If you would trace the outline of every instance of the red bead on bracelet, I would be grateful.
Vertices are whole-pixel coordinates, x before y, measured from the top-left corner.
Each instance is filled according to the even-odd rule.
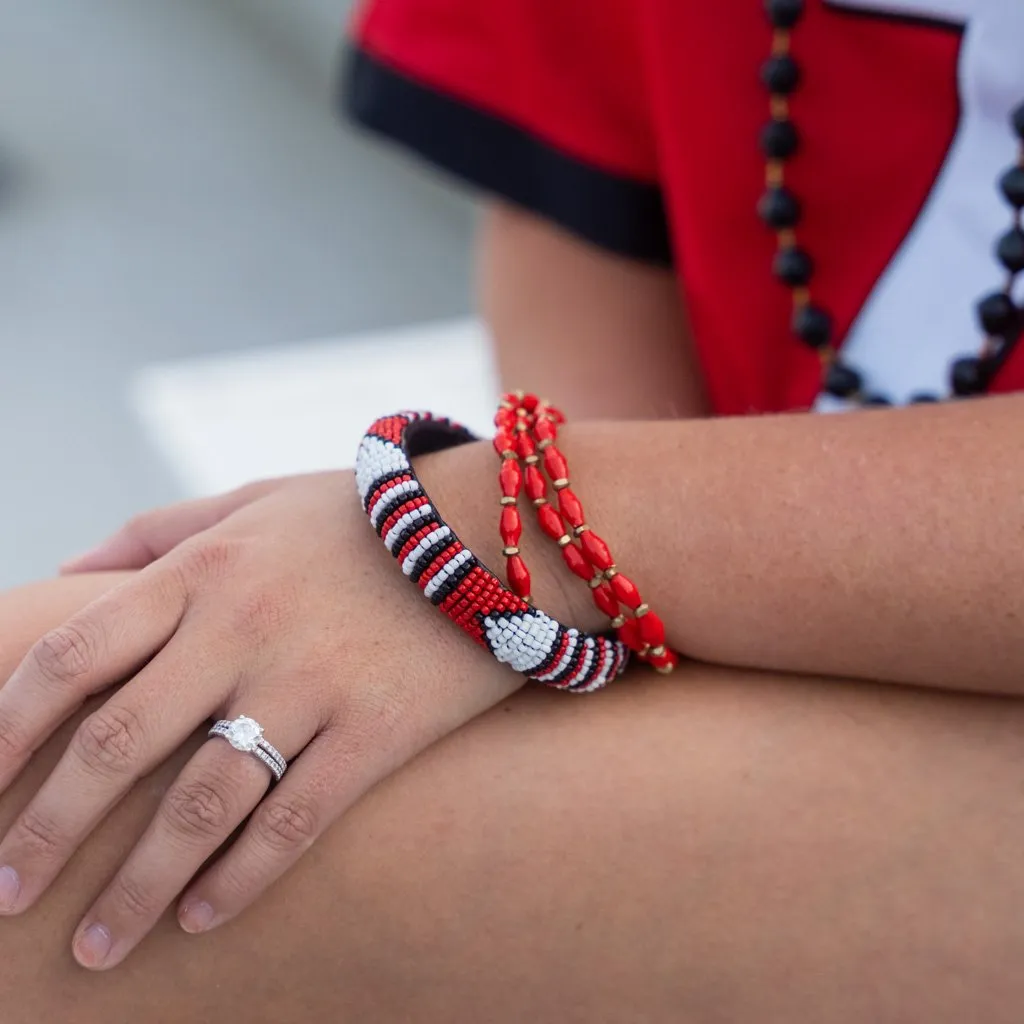
[[[501,533],[506,555],[510,585],[518,594],[523,586],[529,592],[529,574],[517,547],[522,530],[518,510],[511,507],[523,489],[536,508],[541,531],[559,544],[567,568],[590,585],[596,607],[610,619],[620,639],[660,672],[672,672],[680,657],[667,647],[663,621],[644,603],[636,583],[618,571],[608,544],[588,527],[581,502],[571,488],[567,459],[556,446],[558,426],[565,422],[561,412],[534,396],[520,391],[505,395],[494,420],[498,430],[494,444],[503,461],[500,476],[503,498]],[[545,471],[557,495],[557,509],[548,501]],[[518,471],[522,460],[524,471],[518,475],[505,468],[514,463]],[[620,605],[631,611],[631,618],[622,613]]]

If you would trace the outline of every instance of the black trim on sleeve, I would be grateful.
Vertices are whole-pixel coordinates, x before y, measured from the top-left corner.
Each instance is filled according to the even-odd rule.
[[[404,144],[432,162],[487,191],[492,192],[553,221],[590,242],[621,255],[663,265],[672,264],[668,225],[661,189],[656,185],[602,170],[566,154],[511,123],[426,86],[394,70],[363,51],[353,48],[342,63],[338,101],[343,111],[360,124]]]

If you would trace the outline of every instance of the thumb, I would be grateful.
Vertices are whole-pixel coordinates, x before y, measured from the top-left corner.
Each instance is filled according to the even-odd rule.
[[[63,563],[60,567],[61,574],[137,569],[147,566],[187,539],[214,526],[240,508],[255,501],[279,487],[284,480],[274,479],[253,483],[222,495],[188,501],[142,513],[129,520],[111,536],[92,549]]]

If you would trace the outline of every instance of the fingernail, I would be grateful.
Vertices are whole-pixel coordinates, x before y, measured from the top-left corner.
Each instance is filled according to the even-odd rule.
[[[83,966],[89,968],[97,968],[103,965],[110,952],[112,944],[111,931],[101,924],[93,924],[84,930],[77,939],[74,946],[74,954],[78,962]]]
[[[212,924],[214,917],[214,911],[211,905],[203,900],[192,903],[186,903],[179,914],[179,923],[186,932],[194,934],[206,931]]]
[[[0,867],[0,912],[10,912],[14,910],[20,891],[20,878],[14,867],[6,866]]]

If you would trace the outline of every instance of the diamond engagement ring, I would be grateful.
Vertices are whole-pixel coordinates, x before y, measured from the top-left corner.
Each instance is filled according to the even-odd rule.
[[[244,715],[232,720],[221,720],[216,722],[209,731],[208,736],[224,738],[237,750],[252,754],[266,765],[274,775],[275,781],[280,781],[288,767],[286,760],[276,748],[263,738],[263,729],[254,719]]]

